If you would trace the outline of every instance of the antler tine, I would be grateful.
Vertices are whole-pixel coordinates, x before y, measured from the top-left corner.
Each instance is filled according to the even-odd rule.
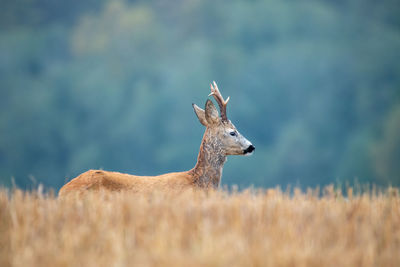
[[[221,94],[215,81],[214,80],[212,84],[210,84],[211,92],[209,95],[210,96],[212,95],[218,104],[220,109],[220,113],[222,121],[228,121],[226,111],[226,106],[230,98],[229,96],[225,101]]]

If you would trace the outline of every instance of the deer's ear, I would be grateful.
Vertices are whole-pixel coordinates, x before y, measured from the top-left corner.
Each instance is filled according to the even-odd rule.
[[[219,116],[218,112],[216,108],[212,102],[212,101],[208,99],[205,105],[205,117],[209,125],[217,124],[219,121]]]
[[[205,111],[199,107],[195,104],[192,104],[194,110],[196,115],[198,118],[201,124],[207,127],[207,121],[205,115]]]

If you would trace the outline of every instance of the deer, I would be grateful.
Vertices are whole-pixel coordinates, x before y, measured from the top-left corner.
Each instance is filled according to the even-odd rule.
[[[81,194],[90,191],[127,191],[136,193],[161,191],[168,192],[172,191],[179,192],[189,189],[195,190],[202,189],[206,190],[218,189],[220,185],[223,168],[228,155],[251,155],[255,149],[251,142],[242,136],[230,120],[228,120],[226,110],[229,97],[225,100],[222,96],[215,81],[210,84],[211,92],[208,96],[213,96],[219,107],[220,115],[211,100],[207,99],[204,110],[192,103],[195,114],[202,125],[206,127],[201,143],[196,164],[192,169],[188,171],[167,173],[156,176],[139,176],[116,172],[100,170],[90,170],[81,174],[64,185],[59,192],[59,196],[62,197],[72,192]]]

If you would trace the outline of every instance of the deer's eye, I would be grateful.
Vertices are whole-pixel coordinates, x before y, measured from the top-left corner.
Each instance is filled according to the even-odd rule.
[[[236,136],[237,135],[236,132],[232,131],[230,133],[231,136]]]

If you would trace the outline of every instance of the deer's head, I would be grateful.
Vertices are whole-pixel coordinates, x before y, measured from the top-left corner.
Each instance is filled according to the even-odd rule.
[[[201,124],[207,127],[206,131],[206,135],[225,155],[250,155],[256,148],[243,136],[239,132],[229,119],[228,121],[226,111],[226,107],[229,100],[229,96],[225,101],[214,81],[211,86],[211,92],[209,96],[213,96],[218,104],[220,111],[220,115],[219,117],[218,112],[212,101],[208,99],[205,105],[205,109],[204,110],[193,104],[194,110]]]

